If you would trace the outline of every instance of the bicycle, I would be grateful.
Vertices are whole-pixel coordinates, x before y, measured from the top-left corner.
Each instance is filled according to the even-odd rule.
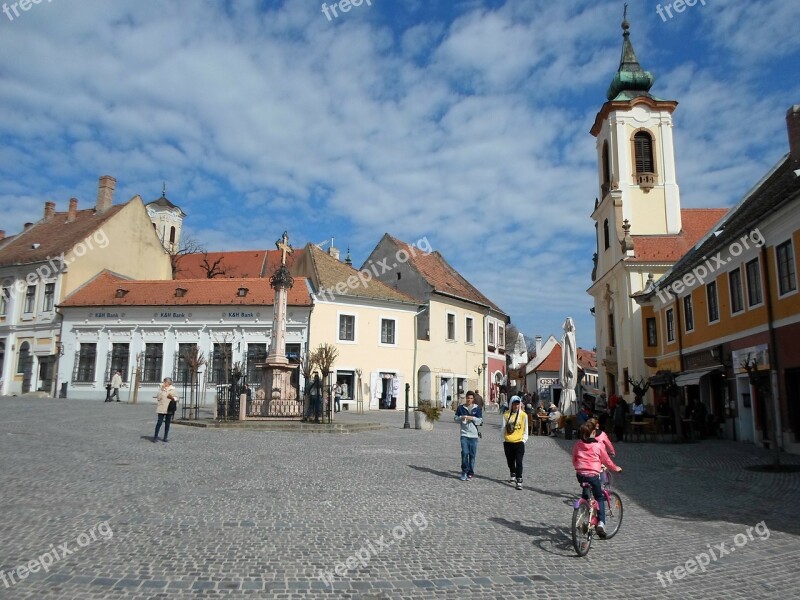
[[[593,538],[596,533],[599,506],[591,494],[591,484],[583,482],[580,487],[589,492],[589,500],[582,495],[574,504],[571,533],[574,548],[578,555],[582,557],[588,554]],[[610,472],[603,468],[600,474],[601,481],[603,488],[603,500],[606,504],[605,539],[611,539],[619,530],[623,516],[623,505],[620,496],[615,492],[611,490],[612,481]]]

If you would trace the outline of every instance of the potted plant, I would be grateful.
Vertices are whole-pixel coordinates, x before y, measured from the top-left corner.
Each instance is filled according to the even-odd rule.
[[[415,412],[415,428],[423,430],[432,430],[434,422],[439,420],[442,411],[442,407],[434,407],[428,401],[420,403],[420,404]]]

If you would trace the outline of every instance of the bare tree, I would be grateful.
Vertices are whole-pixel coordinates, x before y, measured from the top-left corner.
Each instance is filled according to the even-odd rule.
[[[181,237],[181,244],[177,247],[164,247],[170,257],[172,273],[172,278],[175,279],[176,275],[181,271],[180,266],[180,260],[184,255],[205,252],[205,250],[199,242],[190,236],[185,235]]]
[[[768,377],[762,377],[762,375],[769,375],[769,371],[760,371],[757,357],[752,357],[748,354],[747,358],[739,365],[747,372],[750,385],[755,389],[759,397],[763,398],[766,411],[763,433],[764,437],[770,435],[775,438],[771,441],[770,447],[773,451],[773,467],[778,470],[781,464],[780,457],[780,446],[779,439],[780,433],[777,429],[777,418],[775,414],[771,393],[771,388]]]
[[[331,417],[330,411],[332,407],[332,401],[330,373],[338,355],[338,349],[332,345],[327,343],[323,343],[314,351],[316,358],[316,363],[322,372],[323,380],[327,380],[326,389],[328,389],[328,401],[329,405],[328,416],[329,422]]]
[[[212,263],[209,262],[208,253],[203,251],[203,259],[201,263],[201,266],[205,272],[208,279],[212,279],[217,276],[226,275],[226,268],[223,263],[224,259],[224,255],[222,255]]]

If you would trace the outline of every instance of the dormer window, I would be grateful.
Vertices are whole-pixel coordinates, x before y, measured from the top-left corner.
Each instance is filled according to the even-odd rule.
[[[187,289],[186,288],[178,287],[175,291],[175,296],[178,297],[184,297],[187,291]]]
[[[129,291],[129,290],[122,288],[117,288],[115,295],[116,298],[122,298],[126,296]]]
[[[240,297],[244,297],[248,294],[249,289],[245,287],[239,287],[237,292],[237,296]]]

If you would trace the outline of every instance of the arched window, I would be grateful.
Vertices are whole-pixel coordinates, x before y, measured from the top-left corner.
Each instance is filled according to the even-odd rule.
[[[176,229],[173,225],[170,230],[170,240],[169,238],[170,243],[175,243]]]
[[[608,249],[610,246],[610,241],[609,226],[608,219],[606,219],[603,224],[604,242],[604,249]]]
[[[603,180],[603,185],[604,191],[608,191],[610,184],[611,178],[610,161],[609,148],[607,140],[603,145],[602,156]]]
[[[639,131],[634,136],[635,164],[637,174],[646,173],[655,173],[655,169],[653,151],[653,139],[649,133],[645,131]]]
[[[26,370],[30,368],[29,364],[31,359],[30,354],[30,346],[28,342],[23,342],[20,347],[18,360],[17,371],[18,374],[22,374],[26,372]]]

